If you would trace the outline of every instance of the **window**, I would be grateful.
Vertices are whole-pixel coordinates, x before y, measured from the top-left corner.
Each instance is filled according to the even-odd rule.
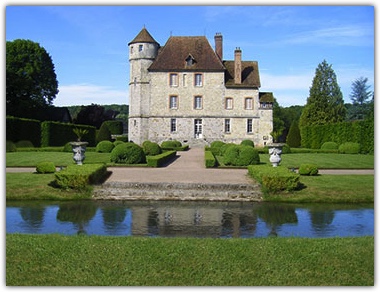
[[[138,47],[139,51],[139,52],[143,51],[143,45],[139,45],[139,49]]]
[[[197,86],[202,86],[203,84],[203,75],[201,74],[195,74],[194,77],[194,85]]]
[[[183,86],[186,87],[187,85],[187,74],[183,74]]]
[[[174,118],[172,118],[170,122],[170,130],[172,133],[177,131],[176,119]]]
[[[231,98],[226,98],[225,101],[225,109],[233,109],[233,99]]]
[[[178,74],[172,73],[169,76],[169,82],[170,86],[178,86]]]
[[[178,96],[170,96],[169,99],[169,108],[172,109],[177,109],[178,107]]]
[[[195,96],[194,99],[194,109],[202,109],[202,96]]]
[[[252,119],[247,119],[247,133],[252,133],[253,131],[253,125],[252,121],[253,123]]]
[[[231,131],[231,123],[230,119],[225,119],[225,124],[224,122],[225,129],[225,133],[230,133]]]
[[[245,98],[245,109],[248,110],[252,110],[253,108],[253,102],[252,98]]]

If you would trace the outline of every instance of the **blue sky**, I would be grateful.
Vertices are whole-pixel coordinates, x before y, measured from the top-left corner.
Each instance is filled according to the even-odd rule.
[[[304,105],[318,64],[325,60],[331,64],[346,102],[350,102],[351,85],[354,80],[362,76],[367,77],[370,90],[374,90],[374,74],[375,70],[374,55],[375,36],[374,31],[374,6],[239,6],[148,6],[49,6],[45,4],[41,6],[5,6],[5,37],[8,42],[17,39],[29,39],[38,43],[45,48],[52,58],[59,83],[59,92],[53,104],[57,106],[99,104],[128,104],[128,83],[129,77],[128,44],[144,26],[162,47],[170,36],[184,36],[205,35],[214,48],[214,34],[219,31],[223,36],[223,54],[225,60],[232,60],[234,49],[239,46],[242,51],[242,60],[258,60],[261,80],[261,91],[272,91],[281,106]]]

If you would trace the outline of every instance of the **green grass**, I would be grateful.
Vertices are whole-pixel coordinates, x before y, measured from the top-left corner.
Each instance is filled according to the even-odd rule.
[[[299,238],[222,239],[167,238],[118,237],[98,236],[35,235],[6,234],[6,286],[13,286],[370,286],[374,285],[374,237],[309,239]]]
[[[20,173],[6,173],[6,200],[62,200],[85,199],[91,198],[92,186],[82,191],[64,190],[51,186],[56,176],[52,174]]]
[[[289,192],[285,192],[275,195],[265,195],[264,198],[267,201],[278,201],[300,203],[307,203],[311,202],[316,203],[374,203],[374,175],[318,175],[316,176],[300,176],[300,181],[304,187],[300,190]]]
[[[345,154],[323,153],[295,153],[293,154],[285,154],[281,155],[282,160],[280,164],[289,168],[298,168],[302,164],[315,164],[320,169],[374,169],[374,155],[352,154]],[[269,154],[260,154],[260,162],[269,164]]]

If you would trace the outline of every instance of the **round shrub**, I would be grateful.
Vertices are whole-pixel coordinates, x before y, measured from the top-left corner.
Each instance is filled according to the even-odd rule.
[[[321,145],[321,149],[324,150],[338,150],[339,146],[336,142],[328,141],[330,142],[325,142]]]
[[[36,172],[40,174],[50,173],[54,173],[56,170],[56,168],[53,162],[41,162],[37,164],[36,168]]]
[[[351,142],[345,142],[339,146],[339,153],[348,154],[358,154],[360,151],[360,145],[359,143]]]
[[[72,147],[70,143],[71,142],[67,142],[63,147],[63,152],[72,152],[73,150],[72,151]]]
[[[222,141],[216,140],[218,141],[215,141],[211,142],[210,147],[213,148],[218,148],[222,147],[225,143]]]
[[[120,140],[115,140],[113,143],[115,147],[118,145],[126,143],[124,141]]]
[[[246,166],[250,165],[259,164],[260,163],[260,159],[258,151],[251,146],[239,145],[235,145],[227,148],[227,149],[224,156],[224,162],[226,165],[239,166]]]
[[[96,152],[105,153],[110,153],[113,149],[116,146],[110,141],[105,140],[100,142],[99,142],[96,147]]]
[[[313,176],[318,174],[318,170],[317,165],[313,164],[301,164],[298,171],[300,175],[309,175]]]
[[[6,143],[6,152],[16,152],[17,150],[16,145],[11,141],[7,140]]]
[[[254,147],[254,142],[251,140],[246,139],[246,140],[241,141],[240,145],[249,146]]]
[[[21,140],[15,143],[17,149],[18,148],[33,148],[34,146],[32,142],[28,140]]]
[[[182,146],[181,142],[180,142],[176,140],[169,140],[167,141],[163,141],[161,144],[161,148],[170,149],[174,149]]]
[[[144,163],[145,161],[145,155],[143,149],[139,145],[129,142],[127,143],[121,144],[116,146],[111,152],[110,157],[111,162],[119,163],[132,164]]]
[[[142,145],[143,150],[145,154],[145,155],[150,156],[154,156],[159,154],[162,153],[162,149],[161,148],[157,143],[149,141],[144,141]]]
[[[225,143],[225,144],[221,146],[220,151],[220,155],[224,156],[228,148],[235,146],[237,146],[236,144],[232,143]]]

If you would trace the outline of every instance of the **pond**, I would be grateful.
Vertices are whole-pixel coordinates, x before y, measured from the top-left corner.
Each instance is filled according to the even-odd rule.
[[[55,233],[70,235],[80,234],[122,236],[178,237],[253,238],[273,236],[286,237],[341,237],[374,235],[374,210],[373,205],[361,205],[302,204],[297,205],[276,203],[226,202],[138,201],[74,201],[66,202],[26,201],[22,202],[15,201],[6,203],[6,233],[48,234]]]

